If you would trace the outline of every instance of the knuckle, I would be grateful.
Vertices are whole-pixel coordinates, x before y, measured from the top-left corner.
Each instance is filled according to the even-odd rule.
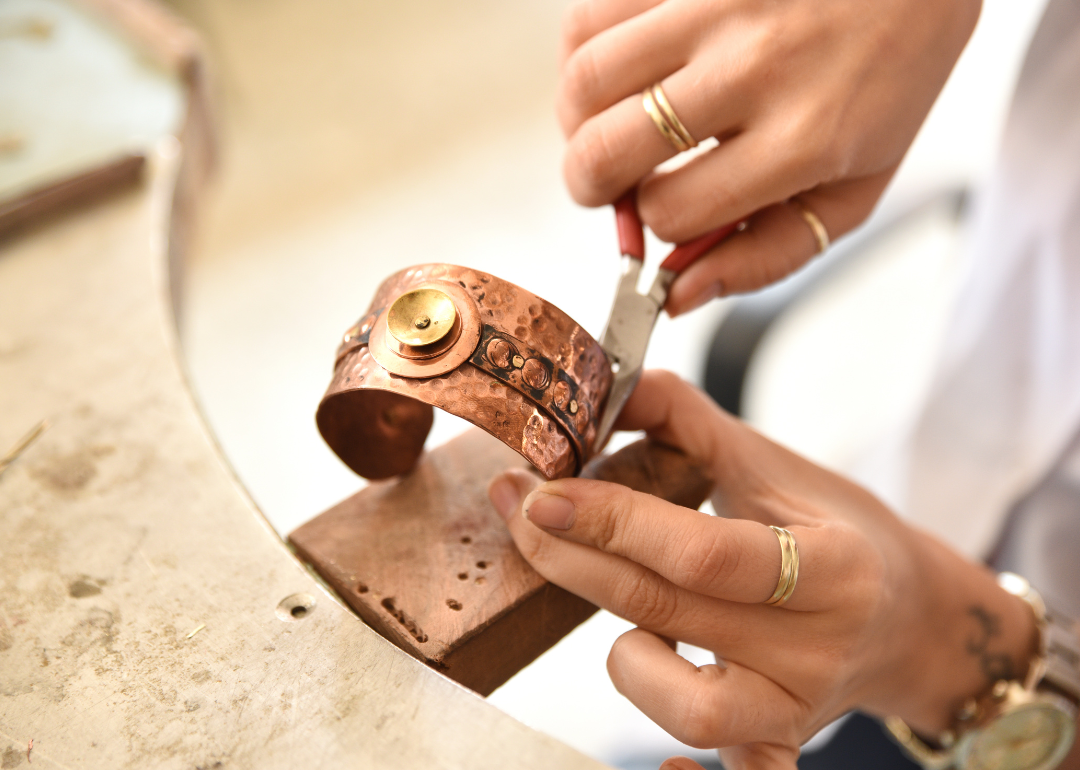
[[[859,622],[863,615],[868,619],[874,615],[887,590],[888,580],[888,569],[885,558],[881,551],[860,532],[848,525],[839,523],[828,526],[829,536],[826,541],[829,549],[824,558],[836,565],[837,583],[834,587],[833,595],[849,608],[848,615]]]
[[[865,631],[874,626],[881,616],[881,607],[893,604],[894,598],[888,595],[887,582],[888,569],[880,552],[868,548],[858,564],[850,571],[853,576],[849,589],[849,604],[853,607],[852,622]]]
[[[837,140],[838,134],[833,120],[818,111],[807,111],[794,120],[790,126],[786,141],[791,142],[788,146],[800,148],[793,158],[792,171],[800,189],[809,189],[823,183],[832,181],[842,176],[844,167],[846,165],[844,143]]]
[[[673,207],[664,198],[650,203],[647,210],[643,207],[642,220],[653,232],[659,239],[667,243],[674,243],[681,240],[681,235],[684,230],[684,216],[679,208]]]
[[[673,243],[684,239],[691,232],[695,211],[693,204],[678,200],[667,184],[657,184],[668,181],[658,176],[654,181],[648,181],[643,184],[639,193],[639,209],[642,220],[654,233],[657,237],[666,242]]]
[[[551,559],[551,550],[558,540],[537,530],[529,532],[524,536],[515,538],[515,542],[522,556],[537,572],[546,577],[545,570],[546,565]]]
[[[649,371],[648,375],[655,380],[665,393],[677,393],[686,389],[687,384],[678,374],[666,369],[657,369]]]
[[[567,8],[562,17],[561,26],[561,36],[565,50],[573,50],[589,37],[592,26],[593,13],[592,0],[576,0]]]
[[[809,676],[817,689],[827,689],[837,681],[843,679],[845,670],[849,667],[852,659],[852,646],[849,641],[841,636],[837,636],[829,641],[820,643],[808,650],[808,668]]]
[[[580,113],[589,113],[596,92],[601,81],[601,76],[595,54],[590,47],[583,47],[575,51],[567,61],[561,80],[561,98]]]
[[[597,515],[593,519],[593,541],[596,547],[602,551],[611,552],[618,547],[621,540],[624,518],[619,515],[620,506],[618,502],[608,499],[602,507],[596,511]]]
[[[609,186],[616,166],[616,153],[605,130],[587,122],[575,135],[571,143],[569,158],[571,173],[568,179],[573,197],[578,203],[588,206],[599,206],[607,202],[604,193]]]
[[[636,570],[625,579],[622,598],[623,615],[639,626],[652,630],[664,630],[677,610],[675,601],[654,573],[643,570]]]
[[[718,584],[724,582],[739,569],[739,549],[731,547],[729,538],[720,536],[719,532],[712,532],[709,536],[703,539],[699,537],[689,537],[684,540],[683,546],[675,557],[672,569],[673,582],[694,591],[704,593],[708,592]]]

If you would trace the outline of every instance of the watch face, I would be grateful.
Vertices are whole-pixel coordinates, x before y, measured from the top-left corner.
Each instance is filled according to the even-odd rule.
[[[1002,715],[972,735],[963,750],[964,760],[960,765],[966,770],[1051,770],[1062,760],[1072,744],[1075,731],[1075,723],[1069,714],[1051,703],[1037,702],[1023,705]]]

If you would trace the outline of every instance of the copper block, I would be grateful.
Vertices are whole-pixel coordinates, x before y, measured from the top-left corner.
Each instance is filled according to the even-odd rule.
[[[522,457],[475,429],[424,455],[413,471],[392,480],[374,483],[298,528],[288,538],[295,548],[365,621],[394,644],[464,685],[486,696],[595,612],[595,606],[546,581],[524,561],[485,493],[490,479],[508,467],[527,467]],[[612,455],[598,456],[582,475],[615,482],[696,509],[713,486],[702,471],[678,451],[643,439]]]

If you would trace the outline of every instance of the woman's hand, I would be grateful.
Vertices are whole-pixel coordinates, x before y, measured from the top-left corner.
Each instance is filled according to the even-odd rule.
[[[821,219],[833,239],[859,225],[869,214],[899,164],[974,28],[981,0],[788,0],[782,3],[745,0],[577,0],[564,16],[561,77],[556,110],[568,142],[563,171],[572,197],[587,207],[608,204],[636,184],[642,220],[663,240],[681,243],[719,226],[749,217],[749,228],[726,241],[684,273],[674,285],[668,301],[669,313],[684,312],[716,295],[751,290],[779,279],[801,265],[817,251],[816,240],[797,209],[785,202],[795,196]],[[657,174],[652,169],[677,154],[642,108],[641,91],[660,81],[676,113],[697,141],[716,136],[719,144],[675,171]]]
[[[572,479],[542,483],[519,471],[494,480],[489,492],[524,557],[547,579],[637,624],[614,644],[607,665],[616,688],[677,739],[698,747],[727,747],[721,757],[729,768],[794,768],[799,745],[830,721],[855,707],[898,716],[931,735],[949,726],[965,698],[983,692],[997,678],[1022,674],[1035,644],[1035,624],[1027,605],[998,588],[992,575],[902,522],[865,490],[777,446],[717,408],[705,395],[670,374],[650,371],[642,379],[620,417],[621,429],[645,429],[653,438],[679,448],[710,471],[716,483],[714,504],[723,517],[713,517],[603,482]],[[777,586],[781,564],[779,539],[767,524],[788,528],[798,544],[801,565],[794,593],[783,607],[763,605]],[[670,640],[684,641],[716,652],[718,664],[697,668],[674,652]]]

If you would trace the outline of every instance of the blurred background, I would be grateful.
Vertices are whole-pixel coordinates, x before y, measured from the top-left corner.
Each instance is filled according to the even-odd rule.
[[[219,154],[216,174],[199,202],[180,309],[183,355],[196,396],[235,471],[278,532],[286,533],[364,485],[320,441],[312,416],[330,376],[339,335],[361,315],[382,278],[405,266],[430,260],[470,265],[519,284],[556,304],[598,335],[613,297],[618,265],[612,212],[577,208],[560,182],[562,139],[553,117],[557,37],[564,0],[439,2],[171,0],[167,5],[200,33],[206,45]],[[1044,2],[987,1],[974,37],[888,193],[864,231],[815,264],[816,279],[796,278],[770,295],[786,309],[759,339],[741,390],[742,414],[768,435],[831,467],[849,471],[917,403],[949,308],[965,231],[957,194],[976,189],[991,168],[1011,89]],[[145,146],[175,128],[180,118],[177,80],[124,47],[80,7],[56,0],[5,0],[0,5],[0,199],[85,156]],[[610,644],[629,625],[601,612],[489,698],[509,714],[613,766],[651,767],[672,753],[711,757],[675,743],[612,689],[603,666]],[[646,362],[703,384],[714,333],[742,299],[720,301],[679,320],[660,319]],[[457,419],[439,413],[429,443],[438,445],[467,426]],[[84,103],[77,127],[56,118],[55,103]],[[710,659],[703,651],[685,648],[683,654],[700,663]],[[665,250],[653,241],[653,261]]]

